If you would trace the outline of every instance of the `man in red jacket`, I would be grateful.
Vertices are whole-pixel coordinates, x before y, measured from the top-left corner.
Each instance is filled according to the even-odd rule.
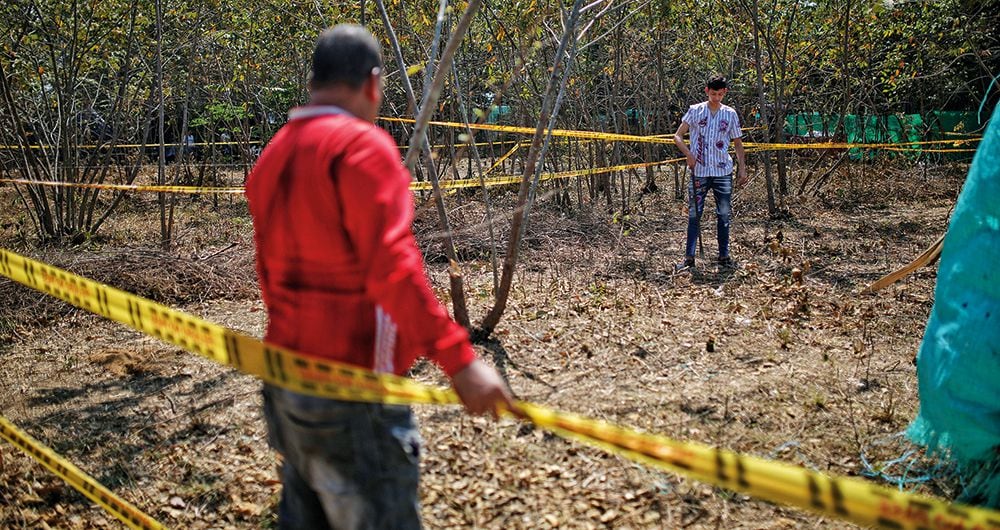
[[[387,373],[405,374],[419,355],[428,357],[444,370],[470,414],[483,414],[513,407],[509,391],[495,370],[477,358],[464,328],[452,321],[431,291],[411,228],[413,209],[409,175],[389,134],[373,125],[382,99],[380,47],[361,26],[341,25],[322,33],[314,50],[309,104],[291,110],[288,123],[271,140],[248,178],[246,192],[254,223],[259,281],[269,320],[265,340],[294,350]],[[279,523],[284,528],[420,528],[417,496],[419,439],[409,407],[337,401],[307,396],[265,385],[264,399],[270,442],[285,457]]]

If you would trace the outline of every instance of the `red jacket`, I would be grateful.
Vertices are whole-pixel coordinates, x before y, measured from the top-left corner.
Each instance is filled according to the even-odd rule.
[[[438,363],[449,376],[459,371],[476,358],[465,330],[451,319],[431,291],[411,228],[413,206],[409,175],[401,162],[397,148],[388,133],[335,107],[300,107],[291,112],[289,121],[268,144],[247,180],[246,191],[255,231],[259,282],[269,318],[265,340],[294,350],[381,371],[404,375],[418,356],[426,356]]]

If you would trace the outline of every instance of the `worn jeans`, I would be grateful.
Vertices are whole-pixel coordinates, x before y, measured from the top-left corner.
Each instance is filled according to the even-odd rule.
[[[733,179],[731,174],[721,176],[708,176],[702,177],[692,176],[688,186],[689,208],[686,248],[685,252],[687,257],[694,257],[700,228],[700,221],[704,210],[707,193],[711,189],[715,199],[716,206],[718,249],[720,258],[729,257],[729,238]]]
[[[347,402],[307,396],[265,384],[263,392],[264,410],[271,445],[284,456],[282,475],[283,488],[279,511],[279,529],[420,529],[418,496],[420,439],[410,408],[405,406]]]

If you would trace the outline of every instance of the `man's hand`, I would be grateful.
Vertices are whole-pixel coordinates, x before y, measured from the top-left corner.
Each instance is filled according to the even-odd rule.
[[[740,189],[746,186],[748,179],[745,167],[741,166],[738,169],[738,173],[736,183],[736,188]]]
[[[517,408],[513,401],[509,389],[496,370],[479,359],[477,359],[452,377],[452,384],[468,412],[475,415],[489,414],[496,419],[500,410],[506,409],[517,413]]]
[[[693,153],[689,152],[686,156],[688,168],[693,171],[696,165],[697,160]]]

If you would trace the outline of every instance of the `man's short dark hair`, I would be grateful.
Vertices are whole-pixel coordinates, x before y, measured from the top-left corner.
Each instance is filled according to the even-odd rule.
[[[340,24],[324,31],[319,37],[313,53],[312,70],[310,81],[313,87],[320,87],[344,83],[354,89],[360,88],[369,77],[374,68],[383,68],[380,46],[373,36],[362,26],[354,24]]]
[[[720,75],[713,75],[706,84],[706,88],[713,90],[719,90],[728,88],[728,84],[727,80],[724,76]]]

